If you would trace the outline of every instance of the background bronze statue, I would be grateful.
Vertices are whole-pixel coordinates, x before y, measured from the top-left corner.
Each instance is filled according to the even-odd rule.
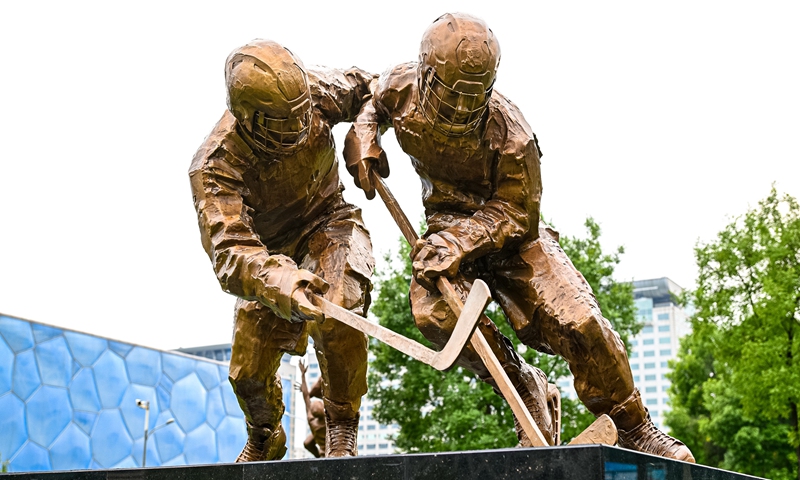
[[[298,365],[301,373],[299,388],[303,396],[306,412],[307,421],[311,432],[304,441],[304,446],[315,458],[325,457],[325,444],[326,430],[324,406],[322,399],[322,379],[320,376],[309,391],[305,377],[307,368],[301,360]]]
[[[619,431],[620,446],[687,461],[695,460],[686,446],[655,428],[634,385],[624,346],[600,311],[591,289],[560,248],[557,233],[539,221],[541,192],[540,151],[536,137],[515,105],[493,89],[500,56],[498,40],[482,20],[463,14],[445,14],[434,22],[423,35],[418,63],[406,63],[389,70],[379,78],[372,101],[365,103],[346,139],[345,155],[349,171],[370,199],[375,195],[370,177],[372,169],[384,177],[390,173],[386,157],[380,145],[380,133],[391,126],[421,179],[428,231],[413,250],[412,311],[421,333],[440,346],[454,327],[455,318],[433,285],[437,276],[455,277],[458,272],[468,281],[479,277],[487,283],[522,343],[540,351],[565,357],[574,376],[577,395],[594,415],[610,414]],[[489,321],[478,325],[543,432],[551,429],[544,402],[547,383],[519,359],[510,342]],[[468,348],[458,362],[491,384],[488,372],[474,351]]]
[[[331,127],[340,121],[352,121],[369,92],[372,75],[360,70],[307,70],[291,52],[273,41],[256,40],[230,53],[225,68],[228,108],[194,157],[189,173],[203,244],[223,290],[238,297],[236,302],[230,380],[247,420],[248,440],[237,461],[254,461],[281,458],[285,451],[285,435],[280,424],[283,411],[281,384],[276,375],[282,354],[305,354],[309,333],[314,339],[322,376],[322,391],[327,427],[326,456],[355,456],[360,402],[366,390],[367,336],[336,321],[305,322],[322,319],[322,314],[308,299],[315,294],[356,313],[365,316],[370,302],[370,279],[374,266],[369,235],[363,224],[359,209],[343,200]]]

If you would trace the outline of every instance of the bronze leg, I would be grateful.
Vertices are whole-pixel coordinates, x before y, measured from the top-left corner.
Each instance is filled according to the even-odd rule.
[[[322,324],[309,324],[309,332],[313,338],[319,362],[323,384],[323,394],[328,422],[327,432],[328,436],[326,456],[355,455],[358,419],[358,413],[362,396],[366,393],[367,345],[367,335],[329,318]],[[370,279],[374,265],[369,237],[358,217],[330,222],[309,239],[308,252],[301,265],[329,282],[331,286],[325,296],[328,300],[354,312],[365,315],[369,305],[371,284]]]
[[[304,352],[307,346],[307,339],[304,323],[291,323],[278,317],[267,307],[259,303],[238,299],[236,303],[234,333],[229,378],[248,424],[248,443],[237,461],[257,461],[281,458],[285,450],[285,436],[281,424],[281,419],[285,409],[282,400],[282,388],[277,372],[283,353]]]
[[[575,378],[575,389],[580,399],[594,415],[608,414],[632,394],[634,386],[626,351],[618,335],[601,313],[590,287],[581,274],[576,270],[559,245],[555,233],[551,229],[540,228],[540,239],[523,246],[519,255],[498,263],[494,268],[495,282],[498,293],[496,299],[504,308],[513,327],[523,343],[544,352],[557,354],[566,359]]]
[[[692,454],[682,443],[656,429],[634,386],[626,351],[617,333],[602,315],[589,285],[576,269],[558,244],[557,234],[549,228],[539,227],[540,238],[523,246],[518,255],[496,263],[492,268],[497,294],[495,298],[503,307],[512,325],[522,342],[545,353],[558,354],[566,359],[573,374],[576,392],[583,403],[595,415],[608,414],[618,428],[620,446],[639,451],[686,461],[694,461]]]

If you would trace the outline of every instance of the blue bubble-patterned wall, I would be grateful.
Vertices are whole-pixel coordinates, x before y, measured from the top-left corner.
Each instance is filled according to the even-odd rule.
[[[0,315],[0,454],[3,460],[10,460],[9,471],[92,469],[142,466],[145,411],[136,405],[136,399],[150,401],[149,429],[159,427],[172,418],[174,422],[157,430],[147,440],[147,466],[203,464],[234,461],[246,439],[245,421],[227,378],[228,368],[225,363],[142,347]]]

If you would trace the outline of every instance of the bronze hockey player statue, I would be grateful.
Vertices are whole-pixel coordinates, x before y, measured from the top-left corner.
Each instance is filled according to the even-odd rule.
[[[275,377],[283,354],[305,354],[309,333],[313,338],[321,369],[327,430],[327,456],[352,456],[357,454],[356,440],[361,397],[366,391],[367,342],[366,335],[336,321],[314,322],[323,316],[309,301],[310,294],[324,294],[325,299],[365,316],[370,300],[370,277],[374,266],[369,235],[362,222],[360,210],[343,200],[331,127],[340,121],[352,121],[369,92],[370,74],[354,68],[346,71],[309,70],[289,51],[275,42],[256,40],[234,51],[227,59],[225,74],[228,93],[228,109],[195,155],[189,173],[203,243],[223,290],[237,297],[229,377],[247,421],[248,439],[237,461],[257,461],[281,458],[286,449],[281,420],[284,410],[280,379]]]
[[[421,179],[428,230],[412,252],[414,273],[410,294],[413,314],[420,332],[436,345],[445,343],[456,319],[434,286],[436,276],[480,278],[490,286],[494,298],[501,306],[521,342],[544,353],[562,355],[570,365],[579,398],[594,415],[609,414],[619,430],[619,444],[627,448],[681,460],[695,461],[685,445],[655,428],[634,384],[624,345],[602,314],[588,284],[559,247],[558,234],[539,221],[541,192],[540,151],[535,136],[516,106],[493,88],[501,51],[497,39],[482,20],[463,14],[446,14],[435,21],[423,35],[418,63],[406,63],[389,70],[380,77],[372,100],[364,104],[346,140],[345,157],[350,172],[370,199],[374,196],[370,170],[388,177],[389,169],[380,141],[380,133],[391,126]],[[544,402],[546,386],[519,358],[509,342],[491,322],[478,325],[543,433],[551,429]],[[458,363],[493,385],[484,365],[473,350],[467,349]]]
[[[321,376],[309,390],[305,377],[307,369],[304,363],[300,360],[299,367],[301,373],[299,385],[299,388],[303,396],[306,412],[307,421],[311,432],[304,441],[304,446],[315,458],[325,457],[325,443],[326,431],[324,407],[323,403],[320,399],[322,396],[322,389]]]

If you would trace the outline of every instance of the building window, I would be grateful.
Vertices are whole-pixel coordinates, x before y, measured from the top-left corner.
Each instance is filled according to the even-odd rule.
[[[658,353],[662,356],[670,356],[671,354],[671,349],[663,349]]]
[[[367,430],[374,430],[376,429],[376,425],[372,424],[367,426]]]
[[[655,367],[655,363],[653,362],[649,362],[644,364],[644,369],[654,369]]]
[[[650,338],[646,339],[644,339],[642,343],[644,344],[642,345],[653,345],[654,343],[654,339]]]
[[[389,447],[388,443],[383,443],[379,444],[378,448],[385,449]]]
[[[655,351],[651,350],[649,351],[645,351],[643,355],[645,356],[643,357],[651,357],[655,356]]]
[[[671,342],[671,338],[669,337],[662,337],[660,338],[659,339],[659,344],[670,344]]]
[[[658,331],[661,332],[669,332],[670,330],[670,325],[661,325],[658,327]]]
[[[667,397],[663,397],[662,399],[662,403],[666,405],[667,403],[668,405],[668,399]]]
[[[666,361],[662,361],[660,364],[661,368],[668,368],[668,362]]]
[[[653,331],[653,326],[651,325],[647,325],[642,328],[641,333],[645,334],[648,333],[652,333]]]
[[[642,320],[648,321],[652,319],[653,299],[644,297],[646,298],[640,298],[635,300],[635,305],[637,309],[637,316]]]
[[[365,447],[369,450],[372,450],[376,448],[376,445],[374,444],[370,444]]]
[[[638,352],[632,352],[630,356],[630,358],[638,358]]]
[[[636,383],[640,382],[640,376],[638,375],[634,375],[634,382]]]
[[[652,399],[646,399],[646,405],[657,405],[658,403],[658,399],[654,399],[650,398]]]
[[[664,380],[668,380],[667,374],[663,374],[662,373],[661,378]]]
[[[652,381],[656,380],[656,376],[655,374],[651,374],[649,375],[645,375],[645,381]]]
[[[669,320],[670,318],[670,314],[668,313],[661,313],[657,315],[657,319],[660,320]]]
[[[631,364],[631,369],[633,370],[637,370],[639,369],[639,365],[638,363],[636,364]]]
[[[630,345],[632,346],[636,346],[638,345],[638,341],[635,339],[631,340],[630,341]]]
[[[669,387],[669,385],[666,385],[662,386],[662,392],[667,392]]]
[[[646,387],[645,392],[648,393],[654,393],[657,391],[657,387],[653,386],[648,386],[650,387]]]
[[[656,411],[654,410],[649,412],[652,418],[653,417],[658,417],[659,415],[659,411]]]

